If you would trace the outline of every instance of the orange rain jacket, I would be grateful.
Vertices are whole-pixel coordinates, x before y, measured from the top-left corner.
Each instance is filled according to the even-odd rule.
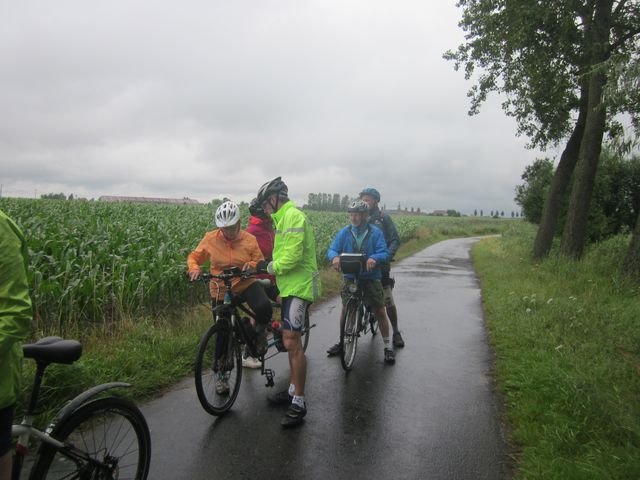
[[[241,268],[248,262],[252,268],[256,267],[257,262],[264,259],[255,237],[244,230],[240,230],[238,237],[232,241],[227,240],[220,229],[207,233],[196,248],[187,256],[188,271],[197,270],[205,261],[210,260],[210,274],[221,274],[224,268],[235,267]],[[254,278],[245,279],[233,278],[232,283],[232,289],[234,293],[240,294],[254,282]],[[212,279],[210,283],[211,296],[221,301],[224,297],[224,282]]]

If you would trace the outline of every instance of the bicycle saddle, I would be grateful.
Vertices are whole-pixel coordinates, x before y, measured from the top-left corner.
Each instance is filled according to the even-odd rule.
[[[31,358],[40,363],[48,364],[53,363],[70,364],[79,359],[82,353],[82,346],[77,340],[65,340],[59,337],[50,336],[52,337],[45,337],[32,344],[26,344],[22,346],[25,358]]]

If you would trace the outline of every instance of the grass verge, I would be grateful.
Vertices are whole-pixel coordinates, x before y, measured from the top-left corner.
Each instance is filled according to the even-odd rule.
[[[534,262],[529,255],[535,230],[520,223],[504,233],[502,237],[483,240],[473,248],[473,258],[480,280],[487,324],[495,351],[497,384],[505,399],[507,416],[512,429],[512,440],[518,447],[516,479],[623,479],[640,478],[640,325],[640,285],[624,280],[618,273],[629,237],[619,236],[591,247],[581,262],[573,261],[554,255],[542,262]]]

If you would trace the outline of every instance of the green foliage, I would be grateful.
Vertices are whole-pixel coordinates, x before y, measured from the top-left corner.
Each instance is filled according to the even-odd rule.
[[[51,200],[67,200],[66,194],[62,193],[48,193],[46,194],[42,194],[40,198],[42,199]],[[73,199],[72,197],[69,199]]]
[[[637,40],[639,31],[640,5],[636,2],[626,2],[624,7],[612,8],[611,27],[609,34],[611,60],[602,65],[592,52],[599,46],[597,38],[587,33],[586,25],[592,25],[597,2],[579,2],[567,0],[532,2],[528,0],[459,0],[457,4],[462,10],[461,28],[465,31],[465,42],[455,50],[446,52],[444,58],[455,62],[455,69],[464,68],[466,79],[476,78],[476,82],[468,94],[471,99],[470,114],[476,114],[490,92],[504,93],[507,98],[503,105],[505,112],[516,119],[519,133],[529,137],[533,146],[543,146],[556,143],[565,137],[572,128],[571,112],[577,110],[581,84],[595,68],[606,68],[608,80],[613,86],[606,98],[609,118],[613,119],[618,112],[638,113],[637,78],[638,55]]]
[[[97,329],[106,332],[116,331],[121,318],[145,315],[154,316],[169,310],[175,310],[204,301],[206,296],[205,289],[195,288],[185,280],[186,257],[208,230],[215,228],[212,222],[214,207],[198,205],[166,205],[96,202],[65,202],[0,198],[0,208],[16,220],[26,235],[30,256],[30,280],[35,313],[35,331],[39,334],[79,335]],[[476,219],[476,224],[465,218],[457,224],[448,218],[437,220],[431,217],[402,215],[394,218],[402,243],[418,236],[419,229],[427,227],[445,236],[462,236],[479,234],[483,231],[497,232],[502,228],[486,219]],[[316,238],[317,259],[320,266],[326,265],[326,252],[338,231],[349,222],[347,213],[309,211],[308,215]],[[245,205],[241,205],[244,221],[248,218]]]
[[[609,149],[604,149],[601,156],[594,187],[588,219],[588,239],[593,242],[621,233],[625,233],[633,230],[640,207],[640,157],[636,156],[623,158]],[[517,186],[515,201],[520,205],[527,220],[536,224],[540,222],[543,207],[553,175],[553,163],[548,159],[538,159],[533,164],[526,167],[522,177],[525,183]],[[556,231],[562,232],[567,205],[564,204]]]
[[[549,158],[543,159],[536,159],[532,165],[528,165],[521,177],[524,183],[515,187],[516,196],[514,200],[521,208],[526,219],[531,223],[538,224],[541,219],[545,200],[553,176],[554,168],[553,163]]]
[[[640,157],[623,158],[608,150],[604,150],[601,158],[594,188],[592,206],[589,217],[589,238],[593,241],[599,240],[618,233],[626,233],[633,230],[640,207]]]
[[[640,325],[637,320],[640,285],[623,278],[618,271],[629,237],[617,236],[590,247],[582,262],[577,262],[554,255],[540,263],[533,263],[528,253],[535,229],[530,224],[515,223],[502,237],[483,240],[473,250],[474,262],[481,280],[486,319],[497,357],[496,372],[499,389],[503,392],[513,440],[519,448],[516,478],[573,478],[577,479],[640,478],[640,380]]]
[[[133,389],[113,389],[111,393],[138,399],[146,398],[156,394],[192,372],[195,353],[200,336],[210,321],[210,312],[205,308],[186,314],[180,314],[180,322],[172,323],[159,319],[138,318],[135,322],[125,321],[116,336],[86,335],[83,341],[83,354],[80,360],[71,365],[52,365],[46,370],[39,403],[42,421],[46,420],[66,402],[82,391],[101,383],[116,381],[132,383]],[[24,360],[22,387],[19,403],[26,404],[33,380],[36,364],[30,360]]]
[[[324,193],[308,193],[308,203],[303,206],[305,210],[328,211],[335,211],[333,212],[345,211],[352,200],[349,196],[346,195],[342,196],[337,193],[332,194]]]
[[[183,276],[186,266],[186,256],[197,244],[207,230],[211,229],[212,211],[206,207],[186,205],[153,205],[93,202],[61,202],[45,200],[0,199],[0,208],[16,220],[26,235],[30,256],[30,280],[35,307],[35,328],[42,333],[62,333],[81,330],[80,324],[109,329],[124,315],[154,313],[198,301],[203,295],[195,295]]]

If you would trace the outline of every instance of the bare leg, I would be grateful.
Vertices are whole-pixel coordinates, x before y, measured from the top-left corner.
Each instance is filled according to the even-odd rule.
[[[398,325],[397,310],[395,305],[391,305],[386,307],[386,312],[394,333],[398,332]]]
[[[374,314],[377,318],[381,333],[383,337],[389,337],[389,323],[384,307],[380,307],[375,310]]]
[[[288,331],[284,330],[283,333],[283,339],[284,345],[288,352],[291,375],[291,382],[295,387],[295,396],[303,396],[306,380],[306,359],[301,340],[301,334],[298,332]]]

